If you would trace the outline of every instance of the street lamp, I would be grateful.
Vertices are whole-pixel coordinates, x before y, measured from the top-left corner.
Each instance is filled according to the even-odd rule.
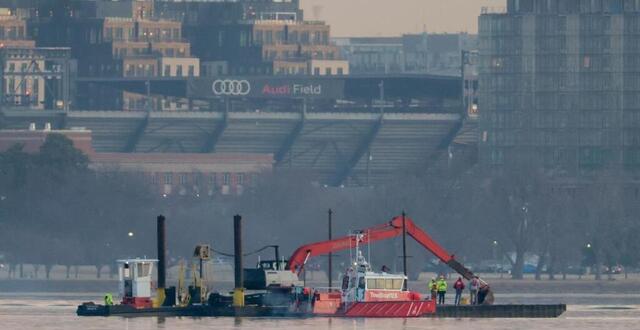
[[[132,238],[134,235],[134,233],[130,231],[131,232],[128,232],[127,236],[128,234],[128,237]]]
[[[591,243],[587,243],[586,246],[586,248],[590,249],[592,247]]]

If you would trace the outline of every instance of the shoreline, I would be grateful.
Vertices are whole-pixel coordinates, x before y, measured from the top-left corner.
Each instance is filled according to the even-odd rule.
[[[605,279],[597,281],[592,279],[542,280],[527,279],[521,280],[502,279],[496,278],[485,278],[496,293],[509,294],[519,293],[525,294],[625,294],[640,293],[640,279],[636,278],[609,280]],[[0,293],[57,293],[112,292],[117,292],[119,282],[115,279],[102,279],[98,280],[74,279],[0,279]],[[218,280],[211,284],[211,289],[221,291],[231,290],[234,282],[225,280]],[[426,281],[409,281],[409,289],[420,292],[426,292]],[[326,287],[326,281],[307,281],[307,286],[314,287]],[[174,285],[175,281],[168,280],[170,285]]]

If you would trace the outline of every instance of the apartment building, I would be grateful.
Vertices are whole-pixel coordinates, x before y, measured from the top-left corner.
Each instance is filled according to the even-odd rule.
[[[69,98],[70,78],[69,66],[70,62],[70,50],[66,48],[48,48],[36,47],[36,43],[29,34],[27,20],[16,15],[14,11],[7,8],[0,8],[0,103],[6,107],[38,109],[64,109],[68,107]]]
[[[624,168],[637,171],[640,165],[640,0],[509,0],[506,10],[484,9],[479,21],[480,47],[479,57],[480,161],[488,166],[499,167],[526,162],[539,162],[550,168],[574,175],[587,174],[597,169]]]

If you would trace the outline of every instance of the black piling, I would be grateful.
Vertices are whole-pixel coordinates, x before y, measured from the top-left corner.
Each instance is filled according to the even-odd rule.
[[[234,272],[235,288],[239,289],[244,287],[243,274],[243,266],[242,231],[242,217],[239,215],[235,215],[234,218],[234,264],[235,268]]]
[[[157,217],[157,247],[158,269],[158,288],[162,289],[166,288],[166,237],[165,218],[162,214]]]

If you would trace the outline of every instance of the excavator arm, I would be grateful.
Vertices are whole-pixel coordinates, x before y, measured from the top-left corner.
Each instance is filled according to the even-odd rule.
[[[472,272],[456,260],[454,255],[450,255],[446,250],[431,238],[428,234],[418,227],[415,224],[409,217],[397,216],[388,223],[363,230],[362,229],[360,237],[350,236],[310,244],[299,247],[292,255],[289,260],[289,269],[293,272],[300,273],[310,257],[346,250],[356,246],[356,240],[359,239],[361,244],[369,243],[397,237],[403,234],[403,223],[406,227],[406,233],[439,259],[465,278],[469,281],[474,275]]]

